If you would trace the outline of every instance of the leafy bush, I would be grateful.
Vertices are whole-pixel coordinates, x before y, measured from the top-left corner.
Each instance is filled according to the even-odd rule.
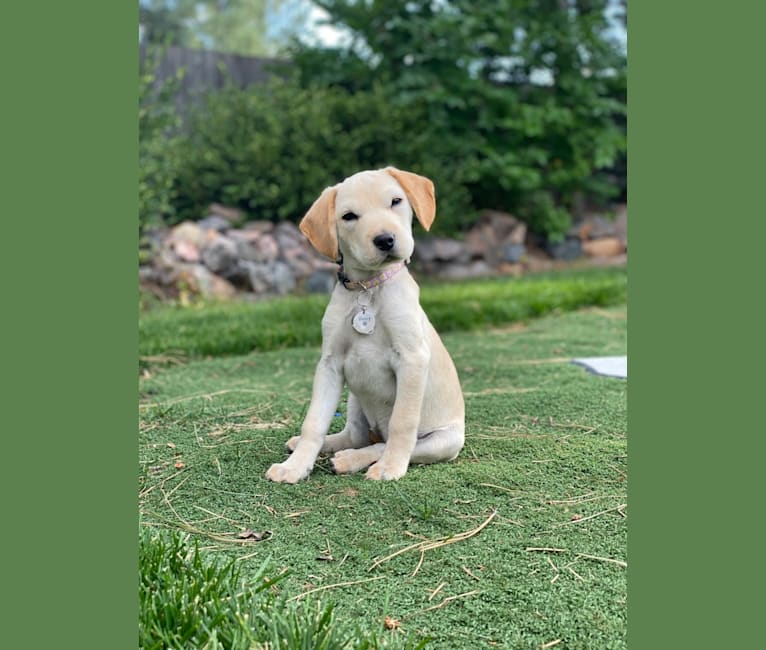
[[[200,218],[205,207],[214,201],[239,207],[253,218],[272,220],[299,220],[324,187],[334,184],[359,169],[382,167],[390,164],[429,175],[436,180],[439,194],[441,228],[454,229],[469,209],[468,195],[459,184],[450,181],[450,167],[444,161],[423,155],[431,144],[423,136],[422,115],[394,104],[383,85],[373,85],[365,93],[353,93],[340,87],[303,89],[292,80],[276,80],[244,90],[232,86],[208,96],[204,106],[190,115],[187,134],[175,149],[180,161],[174,187],[176,212],[171,221]]]
[[[436,184],[439,207],[435,231],[451,235],[469,228],[482,208],[510,211],[526,221],[534,232],[553,240],[563,237],[582,199],[603,204],[624,188],[626,55],[606,37],[605,1],[562,3],[557,0],[505,0],[484,5],[466,0],[359,3],[355,0],[320,0],[335,25],[344,26],[354,35],[350,45],[336,49],[296,44],[291,50],[293,76],[244,89],[230,87],[210,94],[205,105],[192,113],[181,135],[174,135],[176,123],[158,100],[141,105],[141,222],[163,219],[166,223],[201,218],[212,201],[238,206],[252,218],[298,221],[322,189],[361,169],[393,165],[429,176]]]
[[[388,2],[361,3],[354,0],[319,0],[334,24],[345,26],[354,36],[348,46],[332,50],[296,44],[292,55],[306,86],[338,84],[357,92],[367,92],[371,84],[382,83],[396,103],[427,118],[420,123],[422,137],[433,145],[434,158],[449,161],[455,178],[469,194],[473,209],[492,208],[512,211],[527,220],[532,230],[554,239],[562,237],[569,224],[571,212],[579,196],[603,202],[620,189],[618,184],[605,182],[601,170],[611,170],[625,149],[625,55],[606,35],[605,1],[562,3],[557,0],[506,0],[482,4],[468,0]]]

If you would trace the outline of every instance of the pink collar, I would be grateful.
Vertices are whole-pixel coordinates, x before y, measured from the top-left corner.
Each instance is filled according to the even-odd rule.
[[[338,273],[339,280],[347,290],[367,290],[380,285],[393,277],[406,265],[403,260],[391,266],[381,273],[366,280],[354,281],[347,278],[344,273],[342,265]]]

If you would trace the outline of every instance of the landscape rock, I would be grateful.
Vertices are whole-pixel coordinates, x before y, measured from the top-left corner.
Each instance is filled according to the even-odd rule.
[[[263,261],[275,261],[279,256],[280,251],[279,246],[275,238],[269,234],[264,234],[254,242],[254,246]]]
[[[218,276],[202,265],[186,265],[178,270],[177,282],[184,284],[189,290],[206,298],[221,299],[230,299],[236,295],[236,290],[234,286],[223,278]]]
[[[224,218],[215,214],[213,214],[197,222],[197,225],[203,230],[213,230],[222,233],[228,231],[231,227],[231,223]]]
[[[561,242],[548,242],[546,245],[546,251],[556,260],[572,261],[582,257],[583,253],[582,242],[577,238],[568,238]]]
[[[296,288],[296,278],[289,266],[285,263],[280,261],[270,263],[265,264],[250,262],[242,262],[243,266],[248,272],[250,285],[255,293],[261,294],[266,293],[286,294]]]
[[[249,232],[262,233],[271,233],[274,229],[274,224],[269,221],[258,220],[256,221],[250,221],[244,224],[242,228],[241,232],[245,233]]]
[[[466,236],[466,248],[472,257],[486,260],[491,266],[510,261],[506,257],[506,246],[523,246],[526,240],[527,230],[526,224],[509,214],[497,211],[488,210],[481,213],[480,218]],[[517,252],[521,249],[515,248],[511,252]]]
[[[208,216],[217,216],[223,218],[231,225],[239,222],[242,220],[243,214],[239,209],[232,207],[224,206],[218,203],[212,203],[208,209]]]
[[[183,240],[178,240],[173,246],[173,250],[178,259],[185,262],[196,263],[200,261],[201,257],[199,248],[194,244],[189,241]]]
[[[173,245],[181,241],[187,242],[199,248],[206,242],[206,232],[195,223],[190,221],[184,221],[171,229],[166,241],[167,244]]]
[[[509,243],[502,247],[501,256],[501,263],[506,263],[515,264],[521,262],[526,254],[526,247],[521,243]]]
[[[289,293],[295,289],[296,285],[296,280],[295,275],[289,265],[281,261],[273,262],[272,268],[272,283],[273,289],[277,294],[282,295]]]
[[[491,266],[482,260],[477,260],[468,264],[462,265],[451,265],[446,267],[439,272],[438,277],[444,279],[455,280],[485,277],[493,274],[493,270]]]
[[[595,239],[583,242],[582,245],[583,252],[590,257],[610,257],[618,255],[625,251],[625,245],[618,237],[606,237],[608,238]]]
[[[528,255],[525,261],[524,266],[525,271],[535,273],[550,271],[555,268],[555,262],[549,255],[536,252],[535,253]]]
[[[284,251],[283,259],[290,267],[298,278],[304,278],[310,275],[314,270],[314,265],[310,255],[307,251],[302,248],[292,248]]]
[[[139,282],[141,286],[150,286],[163,287],[172,285],[177,280],[177,270],[166,267],[151,266],[145,265],[139,267]]]
[[[435,255],[436,259],[442,262],[467,262],[470,256],[464,243],[457,240],[445,238],[437,238],[435,241]]]
[[[332,293],[337,282],[337,274],[326,270],[316,270],[306,280],[305,287],[308,292],[313,293]]]
[[[158,272],[154,267],[147,265],[139,267],[139,282],[151,282],[156,281]]]
[[[415,255],[419,261],[426,263],[437,261],[441,262],[468,261],[470,256],[464,243],[458,240],[441,237],[424,237],[417,240],[415,250]]]
[[[520,263],[501,263],[497,269],[500,274],[507,275],[511,275],[515,277],[521,277],[524,272],[524,265]]]
[[[270,288],[268,269],[267,264],[245,260],[240,262],[240,267],[247,277],[249,287],[252,292],[256,294],[263,294],[268,292]]]
[[[435,247],[431,238],[419,238],[415,240],[415,247],[413,255],[413,259],[418,263],[428,265],[436,260]]]
[[[235,228],[242,215],[238,210],[214,204],[206,218],[196,223],[187,221],[169,228],[148,230],[142,233],[139,255],[139,281],[142,288],[162,299],[176,298],[185,290],[209,298],[224,299],[241,292],[254,297],[290,293],[299,287],[310,293],[330,293],[337,283],[337,265],[314,250],[295,223],[254,220]],[[588,266],[624,265],[627,259],[627,206],[614,206],[615,218],[609,219],[602,213],[592,211],[574,227],[564,242],[546,245],[539,237],[528,235],[527,226],[511,214],[490,210],[482,212],[479,219],[463,240],[430,235],[418,238],[412,260],[412,271],[417,274],[451,280],[501,275],[519,276],[526,273],[567,268],[573,264]]]
[[[280,253],[279,246],[272,235],[255,231],[230,231],[229,236],[235,243],[237,247],[239,257],[242,259],[261,263],[277,261]]]
[[[275,227],[274,235],[279,246],[283,252],[294,248],[300,248],[305,241],[304,237],[295,224],[291,222],[282,222]]]
[[[586,214],[572,226],[569,232],[570,237],[579,237],[582,241],[606,238],[616,238],[627,243],[627,207],[624,203],[614,207],[614,212],[610,215],[592,212]]]
[[[208,238],[203,247],[201,255],[203,263],[212,272],[225,277],[231,275],[236,275],[239,261],[237,245],[232,239],[222,235],[217,234]]]
[[[625,245],[626,250],[627,248],[628,235],[627,216],[627,204],[618,204],[615,209],[616,214],[614,222],[616,229],[616,237],[620,239]]]

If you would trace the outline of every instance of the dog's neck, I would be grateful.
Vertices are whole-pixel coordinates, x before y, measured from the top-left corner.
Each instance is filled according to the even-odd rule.
[[[367,290],[380,285],[392,278],[405,266],[405,261],[401,260],[385,267],[379,273],[372,276],[366,276],[365,272],[354,269],[348,269],[352,277],[347,274],[343,264],[342,255],[338,262],[339,266],[338,275],[339,282],[348,290],[352,291],[357,290]]]

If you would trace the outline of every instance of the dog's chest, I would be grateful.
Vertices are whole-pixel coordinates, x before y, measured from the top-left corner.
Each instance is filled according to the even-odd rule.
[[[395,354],[390,346],[381,346],[380,341],[375,341],[371,336],[359,335],[354,338],[347,351],[344,360],[343,369],[346,382],[350,390],[359,397],[366,396],[387,400],[395,394],[396,388],[396,380],[394,372]]]

